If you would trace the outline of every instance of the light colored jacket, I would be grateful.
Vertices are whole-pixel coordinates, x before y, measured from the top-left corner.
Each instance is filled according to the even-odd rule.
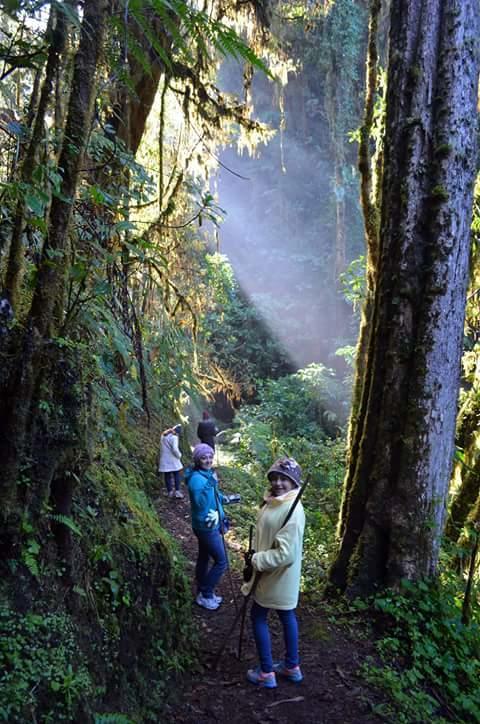
[[[265,497],[266,504],[258,512],[253,548],[257,552],[253,555],[252,564],[255,572],[261,572],[261,576],[253,596],[254,600],[263,607],[284,610],[294,609],[298,604],[301,570],[303,539],[305,523],[305,517],[303,505],[299,502],[286,526],[283,527],[283,523],[298,493],[298,487],[282,496],[276,497],[269,495]],[[241,588],[246,596],[253,584],[253,578]]]
[[[170,432],[161,436],[160,447],[160,452],[158,470],[160,472],[167,472],[178,471],[182,469],[181,454],[179,449],[178,438],[176,434]]]

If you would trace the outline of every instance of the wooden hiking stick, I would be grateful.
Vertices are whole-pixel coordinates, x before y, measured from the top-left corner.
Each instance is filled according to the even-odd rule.
[[[245,597],[240,610],[237,607],[235,617],[229,630],[222,644],[215,657],[212,668],[215,671],[220,660],[229,639],[234,630],[239,619],[242,618],[242,626],[244,625],[246,610],[248,601],[256,586],[258,581],[254,581],[252,588]],[[252,550],[253,526],[251,524],[249,535],[249,550]]]
[[[222,520],[220,519],[220,532],[222,539],[224,551],[227,563],[227,567],[231,590],[236,611],[239,611],[237,599],[236,598],[234,584],[231,569],[227,546],[226,544],[224,530]],[[219,500],[218,495],[216,489],[214,492],[216,506],[219,517],[220,518],[220,513]]]
[[[238,651],[238,656],[240,660],[242,642],[246,612],[249,600],[255,591],[262,574],[258,572],[255,577],[252,587],[247,595],[246,595],[240,611],[237,611],[236,615],[228,632],[222,644],[215,657],[212,668],[214,671],[216,669],[230,637],[234,630],[239,619],[242,618]],[[291,517],[306,488],[309,481],[307,478],[305,482],[300,489],[279,531],[287,524]]]
[[[261,575],[254,574],[254,580],[250,590],[244,601],[244,605],[242,609],[240,627],[238,650],[238,659],[241,660],[243,636],[248,600],[254,592],[258,584]],[[248,553],[250,557],[249,560],[249,564],[251,567],[251,557],[253,553],[253,538],[254,526],[251,524],[249,532],[249,544]]]
[[[228,641],[236,626],[241,616],[242,616],[244,622],[247,607],[249,599],[253,592],[260,578],[261,574],[259,574],[253,584],[252,588],[249,593],[245,597],[243,603],[241,607],[237,612],[230,628],[222,644],[215,657],[212,668],[215,671],[226,646]]]

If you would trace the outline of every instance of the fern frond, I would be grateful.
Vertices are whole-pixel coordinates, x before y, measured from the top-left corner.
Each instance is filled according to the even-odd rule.
[[[48,517],[56,523],[65,525],[67,527],[76,534],[81,537],[82,533],[80,529],[74,522],[70,517],[62,514],[49,514]]]
[[[223,56],[245,61],[272,78],[274,78],[266,65],[232,28],[220,21],[212,19],[206,12],[192,8],[183,0],[129,0],[127,10],[129,18],[132,18],[166,68],[171,69],[173,56],[165,50],[151,27],[151,22],[145,10],[151,10],[155,16],[161,20],[166,33],[172,38],[172,53],[190,64],[195,63],[195,55],[192,51],[192,47],[196,47],[198,52],[206,59],[210,59],[211,51],[215,50]],[[143,68],[151,64],[151,60],[131,32],[127,29],[127,40],[129,49]],[[120,17],[113,21],[118,32],[126,32]]]

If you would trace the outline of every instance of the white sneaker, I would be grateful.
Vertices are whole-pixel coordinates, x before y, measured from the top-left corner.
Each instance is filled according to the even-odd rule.
[[[200,592],[196,597],[195,601],[198,605],[208,610],[217,610],[220,605],[216,597],[209,598],[205,598]]]
[[[171,498],[175,497],[175,491],[172,490],[168,492],[168,497]]]
[[[175,493],[175,497],[181,499],[185,498],[184,497],[184,495],[180,490],[176,490]]]
[[[223,601],[223,596],[216,595],[215,592],[213,595],[213,600],[220,605]],[[203,598],[206,598],[201,594],[197,594]],[[205,599],[211,601],[212,599]]]

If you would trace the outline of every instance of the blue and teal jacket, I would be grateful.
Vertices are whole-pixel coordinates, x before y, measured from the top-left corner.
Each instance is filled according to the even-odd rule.
[[[224,496],[218,488],[218,481],[213,471],[193,468],[187,468],[185,471],[185,480],[187,484],[190,499],[192,527],[194,531],[202,532],[206,531],[219,530],[221,522],[224,520],[225,516],[223,505]],[[219,511],[219,523],[215,526],[209,527],[206,522],[206,518],[210,510]]]

